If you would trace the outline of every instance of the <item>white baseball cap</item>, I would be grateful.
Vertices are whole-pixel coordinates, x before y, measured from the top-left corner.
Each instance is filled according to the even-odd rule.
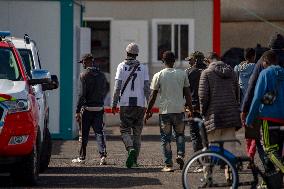
[[[126,52],[130,53],[131,54],[137,54],[137,56],[139,52],[139,48],[137,44],[135,43],[130,43],[126,48]]]

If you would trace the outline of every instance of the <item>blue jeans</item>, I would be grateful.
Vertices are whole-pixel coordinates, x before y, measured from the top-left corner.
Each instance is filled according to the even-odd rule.
[[[185,126],[183,121],[184,115],[184,113],[172,113],[168,114],[160,114],[159,117],[160,124],[161,142],[162,150],[164,157],[164,163],[167,165],[172,165],[173,163],[172,158],[171,141],[172,133],[172,129],[174,129],[176,135],[177,155],[184,157],[185,151],[185,141],[184,132]]]

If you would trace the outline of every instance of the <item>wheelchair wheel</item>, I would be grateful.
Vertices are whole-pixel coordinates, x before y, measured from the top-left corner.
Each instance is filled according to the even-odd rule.
[[[227,158],[220,154],[215,152],[207,151],[204,151],[197,153],[192,157],[188,161],[184,167],[182,175],[182,179],[183,187],[186,189],[211,188],[229,188],[236,189],[238,186],[238,173],[235,167]]]

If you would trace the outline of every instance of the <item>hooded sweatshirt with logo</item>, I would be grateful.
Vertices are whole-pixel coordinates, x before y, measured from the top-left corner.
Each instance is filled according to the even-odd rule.
[[[230,66],[220,61],[209,64],[208,68],[203,71],[201,75],[199,85],[199,89],[200,109],[203,116],[205,116],[205,124],[207,131],[211,131],[217,129],[227,128],[234,127],[241,127],[239,105],[239,98],[238,85],[236,75],[233,70]]]
[[[283,109],[284,105],[284,68],[277,66],[273,65],[266,69],[261,72],[257,81],[257,82],[254,93],[254,98],[253,98],[249,113],[248,114],[246,122],[247,125],[251,125],[253,123],[254,119],[260,119],[267,120],[275,122],[284,123],[284,113]],[[270,105],[266,105],[262,104],[262,100],[264,95],[268,92],[275,91],[273,90],[277,91],[276,99],[275,99],[274,103]]]

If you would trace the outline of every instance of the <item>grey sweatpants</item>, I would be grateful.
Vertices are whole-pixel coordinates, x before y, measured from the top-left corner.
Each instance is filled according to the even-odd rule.
[[[120,118],[121,122],[120,129],[121,134],[126,150],[133,148],[137,151],[137,158],[139,155],[141,144],[141,135],[143,127],[144,108],[142,107],[131,107],[123,106],[121,107],[120,108]]]

